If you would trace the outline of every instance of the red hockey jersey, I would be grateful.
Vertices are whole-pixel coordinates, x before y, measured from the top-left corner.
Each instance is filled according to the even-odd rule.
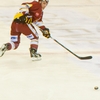
[[[36,21],[42,21],[42,19],[43,13],[42,8],[40,3],[36,1],[35,1],[28,3],[29,2],[25,3],[22,3],[22,7],[23,5],[27,6],[27,7],[29,11],[25,10],[27,11],[24,13],[29,13],[32,17],[33,18],[33,22]]]

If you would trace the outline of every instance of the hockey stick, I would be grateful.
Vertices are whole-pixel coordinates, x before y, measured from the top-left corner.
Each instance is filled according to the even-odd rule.
[[[89,56],[81,57],[77,55],[67,48],[55,39],[51,37],[50,38],[52,39],[57,43],[67,50],[68,51],[81,60],[85,60],[92,59],[92,56]]]
[[[89,56],[81,57],[77,55],[67,48],[55,39],[54,38],[50,36],[50,38],[54,40],[54,41],[60,45],[72,54],[81,60],[85,60],[92,59],[92,56]],[[43,30],[32,23],[31,25],[32,25],[37,29],[38,28],[42,33],[43,31]]]

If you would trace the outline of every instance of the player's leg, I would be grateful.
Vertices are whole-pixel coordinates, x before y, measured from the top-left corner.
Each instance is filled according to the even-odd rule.
[[[2,57],[6,51],[8,51],[12,49],[14,50],[18,48],[20,42],[18,41],[16,42],[13,41],[6,43],[1,46],[0,49],[0,57]],[[13,37],[14,37],[14,36],[13,35]],[[12,40],[12,39],[11,38],[11,40]]]
[[[23,28],[23,32],[22,32],[26,37],[27,35],[27,38],[31,40],[30,45],[29,52],[30,50],[30,56],[32,59],[33,60],[40,60],[41,58],[41,56],[38,52],[37,54],[38,48],[39,37],[37,32],[33,26],[32,28],[31,24],[29,28],[27,25],[24,25],[24,27],[20,29],[22,30]],[[30,28],[31,28],[31,29],[30,30]]]
[[[38,39],[32,39],[30,43],[30,49],[29,47],[30,55],[31,59],[32,57],[32,60],[41,60],[41,54],[37,53],[38,47]]]
[[[30,50],[30,56],[32,59],[33,60],[41,60],[41,54],[37,53],[38,49],[38,47],[39,37],[32,33],[30,37],[30,35],[27,35],[27,39],[28,37],[31,41],[30,44],[29,52]]]
[[[17,49],[17,48],[19,44],[18,42],[10,42],[3,44],[0,48],[0,57],[2,57],[6,51],[8,51],[12,49]]]
[[[0,48],[0,57],[4,55],[4,54],[8,49],[10,45],[9,43],[7,43],[3,44]]]
[[[2,57],[6,51],[8,51],[12,49],[17,49],[19,45],[20,41],[20,37],[21,33],[20,32],[16,32],[15,26],[16,25],[12,24],[11,31],[11,37],[10,38],[11,42],[6,43],[1,46],[0,51],[0,57]]]

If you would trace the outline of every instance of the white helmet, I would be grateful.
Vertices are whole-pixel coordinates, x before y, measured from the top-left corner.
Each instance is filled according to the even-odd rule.
[[[48,2],[50,1],[48,0],[42,0]]]
[[[41,1],[46,1],[48,4],[49,0],[38,0]]]

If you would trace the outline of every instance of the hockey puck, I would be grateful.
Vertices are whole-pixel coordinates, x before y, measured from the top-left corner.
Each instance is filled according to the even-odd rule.
[[[100,88],[97,86],[95,86],[94,89],[97,90]]]

